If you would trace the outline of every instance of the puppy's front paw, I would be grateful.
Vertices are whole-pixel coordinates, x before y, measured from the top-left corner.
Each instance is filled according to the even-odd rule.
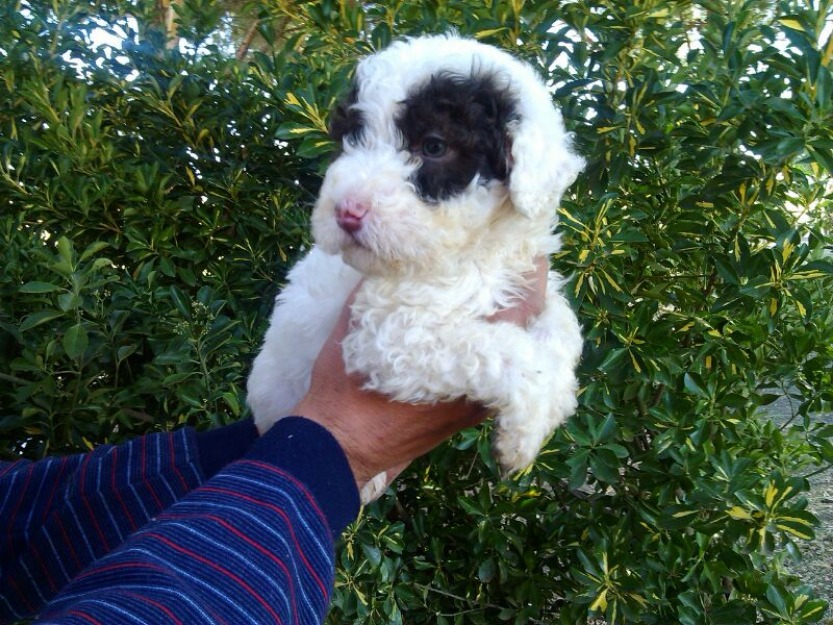
[[[387,485],[387,472],[383,472],[375,476],[364,485],[360,492],[361,503],[365,505],[379,498],[385,492]]]
[[[503,475],[508,476],[519,472],[530,466],[538,453],[543,442],[539,437],[527,432],[502,428],[499,423],[493,441],[493,453]]]

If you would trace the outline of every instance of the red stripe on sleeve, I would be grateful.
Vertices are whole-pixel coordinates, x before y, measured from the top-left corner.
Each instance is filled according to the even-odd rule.
[[[242,579],[227,569],[214,562],[195,553],[155,532],[149,532],[142,535],[145,537],[157,540],[173,550],[187,556],[216,571],[225,577],[234,581],[254,598],[270,615],[276,623],[281,623],[280,615],[271,607],[264,597]]]
[[[207,486],[203,486],[200,491],[207,492],[212,492],[226,497],[237,498],[260,507],[268,509],[277,514],[284,520],[289,531],[295,550],[299,554],[306,569],[311,574],[319,588],[324,599],[328,598],[329,594],[326,587],[306,557],[298,539],[295,533],[294,527],[287,513],[279,507],[273,504],[256,499],[229,489]]]

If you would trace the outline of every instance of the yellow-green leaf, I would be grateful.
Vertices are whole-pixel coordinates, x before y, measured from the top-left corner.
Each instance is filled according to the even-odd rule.
[[[805,31],[804,26],[797,20],[793,18],[783,17],[776,20],[783,25],[791,29],[803,32]]]
[[[591,611],[604,611],[607,606],[607,601],[606,597],[607,593],[607,589],[602,591],[591,605],[590,608]]]
[[[735,506],[726,512],[729,516],[736,520],[752,520],[752,515],[748,511],[743,508],[739,506]]]
[[[814,533],[811,531],[804,532],[792,526],[783,524],[776,521],[776,527],[781,530],[791,534],[803,540],[810,540],[814,537]]]
[[[698,510],[685,510],[674,513],[672,516],[674,518],[681,518],[692,515],[696,514],[700,511]]]

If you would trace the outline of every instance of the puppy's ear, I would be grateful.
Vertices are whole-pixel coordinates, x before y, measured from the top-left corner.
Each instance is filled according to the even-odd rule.
[[[507,125],[510,147],[510,159],[509,190],[512,201],[516,209],[527,217],[533,218],[545,212],[554,214],[560,202],[562,194],[574,181],[584,166],[584,160],[573,151],[571,137],[565,130],[560,113],[553,105],[548,92],[540,83],[520,91],[518,117]]]

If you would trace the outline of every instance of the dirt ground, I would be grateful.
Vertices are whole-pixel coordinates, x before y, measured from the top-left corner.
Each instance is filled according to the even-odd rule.
[[[808,497],[810,504],[810,511],[818,517],[820,524],[816,531],[815,540],[799,545],[803,556],[803,560],[790,568],[812,587],[820,598],[825,598],[832,605],[821,622],[825,625],[833,625],[833,468],[811,478],[812,487]],[[776,422],[787,420],[792,413],[790,404],[785,398],[771,405],[769,411]],[[833,424],[833,413],[818,415],[817,419]]]
[[[826,599],[833,606],[833,468],[813,479],[812,489],[810,493],[810,510],[821,520],[816,532],[816,539],[802,546],[803,561],[794,567],[795,572],[811,585],[819,596]],[[833,608],[831,606],[822,622],[828,625],[833,625]]]

